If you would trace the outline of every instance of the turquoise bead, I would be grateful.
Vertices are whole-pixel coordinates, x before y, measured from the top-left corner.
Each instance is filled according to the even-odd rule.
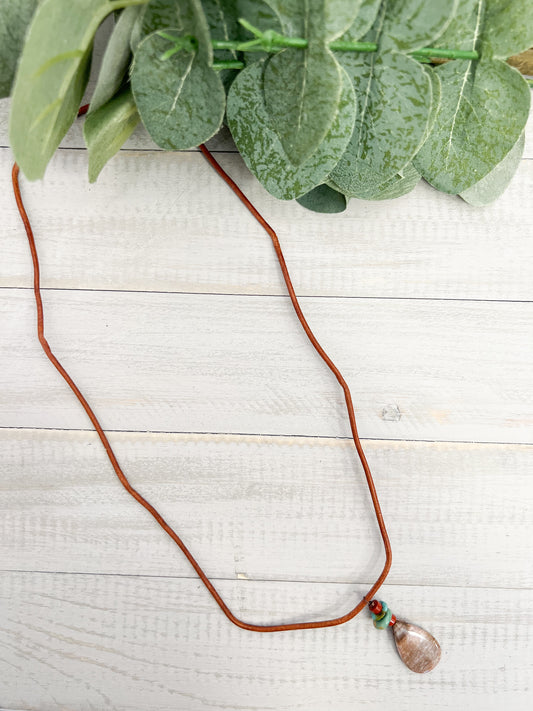
[[[380,619],[374,619],[374,626],[378,629],[386,629],[388,626],[392,616],[392,612],[388,609],[387,609],[384,615],[379,615]]]

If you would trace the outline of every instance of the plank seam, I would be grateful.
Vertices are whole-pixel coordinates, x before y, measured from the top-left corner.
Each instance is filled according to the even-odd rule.
[[[10,569],[0,569],[0,574],[7,573],[30,575],[47,575],[109,577],[164,580],[196,580],[200,582],[198,577],[194,575],[161,575],[137,573],[115,573],[86,571],[57,571]],[[357,581],[293,579],[261,578],[248,577],[244,579],[236,577],[210,576],[210,580],[219,582],[250,583],[297,584],[319,585],[366,586],[371,585],[372,581]],[[435,583],[415,583],[385,582],[384,586],[419,588],[484,590],[501,590],[524,591],[533,590],[530,586],[521,587],[509,586],[492,586],[446,585]]]
[[[171,152],[171,151],[158,150],[155,146],[149,148],[121,148],[119,151],[120,154],[131,153],[144,153],[148,152],[165,154]],[[210,148],[210,153],[217,154],[240,155],[239,151],[234,150]],[[87,148],[83,146],[60,146],[55,150],[62,151],[87,151]],[[200,153],[199,149],[188,149],[186,150],[173,151],[175,153]],[[533,160],[533,157],[526,156],[521,158],[521,161],[529,161]],[[11,146],[3,144],[4,145],[0,145],[0,149],[11,150]]]
[[[235,438],[245,439],[252,438],[292,439],[315,440],[352,443],[351,436],[310,435],[304,434],[270,433],[230,432],[151,430],[134,430],[105,428],[105,432],[117,434],[176,435],[182,435]],[[366,437],[360,436],[361,440],[367,442],[386,442],[395,443],[402,442],[415,444],[419,443],[441,445],[488,445],[514,447],[533,447],[533,442],[523,442],[480,440],[446,440],[424,439],[392,438]],[[13,426],[0,425],[0,431],[67,432],[84,432],[94,434],[94,430],[90,428],[67,428],[47,427]]]
[[[268,298],[289,298],[287,294],[265,293],[261,294],[241,292],[217,292],[157,290],[113,289],[58,287],[41,287],[41,291],[50,292],[98,293],[155,294],[193,296]],[[401,301],[447,302],[484,303],[517,303],[528,304],[533,303],[533,299],[494,299],[447,297],[417,297],[358,295],[312,294],[299,294],[298,299],[323,299],[356,300]],[[31,286],[0,286],[0,290],[25,291],[34,291]]]

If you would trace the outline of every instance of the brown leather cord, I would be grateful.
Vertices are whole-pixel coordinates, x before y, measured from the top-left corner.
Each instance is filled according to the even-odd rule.
[[[238,627],[255,632],[273,632],[328,627],[343,624],[356,616],[371,599],[383,583],[391,566],[392,552],[371,473],[363,451],[357,431],[351,395],[347,384],[340,372],[319,344],[306,321],[294,291],[277,235],[212,156],[203,144],[200,149],[209,162],[223,178],[270,236],[278,259],[294,310],[305,332],[315,349],[335,376],[343,389],[355,448],[363,467],[385,549],[386,561],[382,573],[366,595],[351,611],[342,616],[333,619],[280,625],[256,625],[241,620],[233,614],[183,541],[159,513],[130,483],[120,466],[108,439],[91,407],[73,380],[52,351],[44,333],[44,316],[40,285],[40,271],[37,251],[31,226],[22,200],[19,183],[19,166],[14,164],[12,172],[13,188],[19,212],[27,234],[33,265],[34,276],[33,287],[37,311],[37,329],[39,341],[47,357],[64,379],[84,409],[97,433],[118,478],[128,493],[145,508],[182,551],[227,618]],[[80,111],[80,115],[87,110],[84,106]]]

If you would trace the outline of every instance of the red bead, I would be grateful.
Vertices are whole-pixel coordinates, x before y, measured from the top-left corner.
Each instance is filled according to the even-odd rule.
[[[391,619],[388,625],[392,627],[396,622],[396,616],[393,614],[392,613]]]
[[[382,606],[380,601],[378,600],[372,600],[369,604],[369,608],[371,612],[377,615],[379,615],[382,611]]]

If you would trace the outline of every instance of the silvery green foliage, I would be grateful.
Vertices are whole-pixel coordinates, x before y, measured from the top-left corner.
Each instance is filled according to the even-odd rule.
[[[294,165],[299,165],[311,156],[325,138],[334,120],[342,94],[343,74],[340,65],[328,47],[328,42],[336,38],[351,25],[357,13],[359,2],[347,3],[329,0],[267,0],[268,4],[278,13],[285,31],[308,39],[308,47],[304,49],[285,49],[274,56],[266,63],[263,80],[263,89],[266,107],[287,156]]]
[[[97,28],[109,13],[120,6],[107,0],[79,0],[75,4],[70,0],[43,0],[38,6],[28,30],[13,89],[10,119],[10,142],[18,163],[28,178],[35,179],[41,178],[50,159],[68,129],[75,119],[88,78],[93,38]],[[58,32],[58,27],[66,28],[64,32]],[[123,2],[123,7],[133,3]]]
[[[128,7],[122,11],[115,25],[103,57],[98,80],[91,98],[89,114],[93,112],[112,99],[119,90],[129,67],[131,56],[130,39],[134,26],[144,10],[142,5]]]
[[[89,152],[89,182],[95,182],[100,172],[107,162],[121,147],[134,130],[140,119],[130,88],[124,88],[121,92],[99,108],[89,113],[84,124],[84,138]]]
[[[192,148],[209,139],[219,130],[224,116],[225,104],[225,93],[220,76],[212,69],[213,55],[208,24],[200,0],[156,0],[149,3],[143,16],[141,30],[141,40],[135,50],[131,76],[132,91],[141,119],[155,142],[164,149],[171,150]]]
[[[342,155],[351,136],[355,117],[355,99],[353,86],[346,73],[342,73],[343,87],[339,104],[330,129],[317,149],[304,161],[297,165],[291,162],[287,155],[266,107],[263,90],[264,60],[253,64],[241,71],[233,83],[228,96],[227,107],[228,124],[236,144],[249,168],[271,194],[281,199],[291,199],[299,197],[324,182]]]
[[[26,32],[37,6],[37,0],[0,0],[0,98],[6,97],[10,95],[19,56],[23,46]]]
[[[340,212],[349,197],[372,200],[393,199],[413,189],[422,177],[442,191],[455,194],[478,206],[499,196],[519,163],[531,95],[525,79],[504,60],[533,44],[533,1],[529,0],[40,0],[0,0],[0,93],[12,93],[10,136],[16,159],[28,178],[41,177],[53,152],[75,118],[87,78],[94,34],[104,18],[112,11],[122,10],[108,44],[85,128],[91,181],[122,143],[140,118],[155,141],[165,149],[193,148],[215,134],[225,118],[245,162],[269,192],[281,199],[297,199],[304,206],[321,212]],[[456,59],[435,67],[416,52],[427,46],[479,52],[479,60]],[[378,51],[367,53],[339,50],[332,42],[375,42]],[[243,17],[264,36],[253,48],[236,46],[255,37],[237,21]],[[276,32],[297,42],[299,47],[282,48],[275,44]],[[213,49],[212,40],[236,41],[232,49]],[[242,69],[217,67],[223,61],[241,62]]]
[[[401,2],[383,3],[375,21],[362,41],[378,43],[381,51],[369,54],[341,53],[341,61],[353,81],[359,101],[359,112],[352,137],[345,154],[332,174],[334,181],[347,196],[358,197],[392,179],[412,161],[425,139],[438,97],[433,95],[433,84],[424,66],[406,53],[428,44],[451,20],[456,0],[430,4],[423,0],[405,0]]]
[[[524,149],[525,143],[525,137],[523,132],[515,145],[502,161],[497,165],[482,179],[460,194],[463,199],[470,204],[477,207],[486,205],[494,201],[504,192],[514,175],[520,163]]]
[[[424,141],[431,111],[432,85],[424,66],[408,55],[394,51],[389,51],[369,60],[362,55],[344,53],[343,64],[354,84],[359,101],[359,113],[356,120],[355,128],[346,152],[332,173],[332,177],[343,192],[350,197],[361,197],[365,191],[376,188],[393,177],[411,162]]]
[[[343,194],[330,185],[325,184],[321,184],[299,198],[297,198],[297,202],[304,207],[316,212],[332,214],[344,211],[347,203],[346,198]]]
[[[282,28],[280,19],[276,12],[264,0],[236,0],[238,17],[247,19],[251,24],[262,31],[271,30],[282,34]],[[268,58],[268,53],[259,50],[251,52],[243,52],[241,58],[245,65],[264,59]],[[239,25],[237,32],[237,38],[243,41],[250,40],[249,32]]]
[[[500,33],[496,39],[487,22],[493,10],[503,4],[494,0],[463,0],[454,19],[440,42],[445,45],[454,42],[460,49],[476,49],[482,57],[479,61],[450,62],[435,69],[442,82],[442,97],[433,130],[415,160],[415,165],[425,179],[440,190],[453,194],[462,193],[490,173],[514,147],[523,131],[530,109],[530,90],[524,78],[496,54],[497,47],[506,54],[522,48],[522,42],[516,31],[516,23],[511,21],[508,27],[500,25]],[[519,10],[522,2],[506,4]],[[514,12],[510,11],[510,19],[514,18]],[[531,34],[531,23],[527,33]]]

